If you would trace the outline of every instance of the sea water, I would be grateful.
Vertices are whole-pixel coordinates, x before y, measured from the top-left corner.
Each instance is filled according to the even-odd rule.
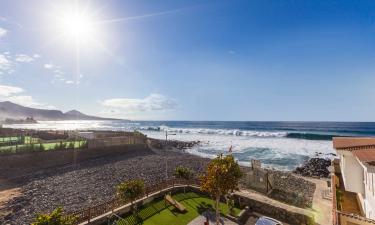
[[[227,154],[231,145],[232,147],[232,155],[243,165],[249,165],[250,159],[257,159],[261,161],[264,166],[285,170],[291,170],[305,161],[312,157],[317,157],[330,158],[334,157],[334,151],[331,140],[333,136],[375,136],[375,123],[369,122],[254,122],[232,121],[123,121],[119,120],[113,121],[84,121],[40,121],[36,124],[21,124],[5,125],[6,127],[51,130],[118,130],[131,131],[136,130],[141,132],[152,138],[157,138],[165,140],[167,132],[169,140],[196,141],[200,141],[200,144],[186,151],[190,153],[204,157],[212,158],[221,153]]]

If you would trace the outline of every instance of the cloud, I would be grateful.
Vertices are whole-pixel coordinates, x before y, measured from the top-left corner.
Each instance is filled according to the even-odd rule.
[[[52,64],[44,64],[44,68],[47,69],[51,69],[55,66]]]
[[[13,86],[0,85],[0,96],[7,97],[11,96],[12,95],[20,93],[24,91],[22,88]]]
[[[14,73],[17,67],[25,63],[29,63],[34,61],[41,57],[39,54],[35,54],[31,56],[24,54],[13,54],[7,51],[0,54],[0,75],[3,74],[10,74]]]
[[[25,54],[17,54],[15,58],[16,61],[19,62],[31,62],[35,60],[35,58],[27,55]]]
[[[52,79],[51,83],[61,82],[65,82],[63,83],[70,84],[68,83],[67,83],[65,78],[64,75],[65,74],[62,70],[61,67],[51,63],[47,63],[43,65],[44,68],[52,72],[53,77],[53,81]]]
[[[12,61],[11,60],[9,55],[5,54],[0,54],[0,75],[6,73],[10,74],[14,72],[13,66],[14,66]]]
[[[160,94],[151,94],[147,97],[142,99],[126,98],[116,98],[108,99],[100,103],[105,106],[121,110],[128,114],[132,113],[143,112],[159,111],[170,110],[176,108],[177,104],[176,100]]]
[[[0,38],[4,37],[8,32],[6,29],[0,27]]]
[[[34,100],[32,96],[28,95],[21,95],[24,93],[24,89],[14,86],[0,85],[0,100],[3,101],[10,101],[24,106],[41,108],[50,109],[55,109],[55,107],[47,104],[38,102]]]

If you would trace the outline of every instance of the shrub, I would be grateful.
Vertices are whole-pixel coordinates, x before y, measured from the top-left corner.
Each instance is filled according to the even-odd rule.
[[[49,214],[38,214],[35,220],[31,225],[71,225],[75,224],[76,220],[76,217],[70,216],[65,216],[63,215],[63,211],[61,207],[59,207]]]

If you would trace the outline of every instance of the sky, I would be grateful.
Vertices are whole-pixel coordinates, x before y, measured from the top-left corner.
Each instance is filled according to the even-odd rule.
[[[375,1],[319,0],[310,1],[292,0],[217,0],[213,1],[181,0],[88,1],[2,0],[0,4],[0,100],[13,102],[32,107],[66,110],[74,109],[93,115],[140,120],[218,120],[277,121],[375,121]]]

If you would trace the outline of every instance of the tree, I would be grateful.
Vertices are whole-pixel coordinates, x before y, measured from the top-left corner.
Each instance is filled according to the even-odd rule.
[[[134,210],[133,203],[135,200],[143,195],[145,190],[144,183],[144,181],[139,179],[133,179],[135,180],[131,180],[124,182],[120,183],[116,188],[117,188],[117,194],[125,201],[130,201],[132,210]]]
[[[75,142],[70,142],[68,146],[68,148],[73,149],[74,149],[75,146],[74,145]]]
[[[216,224],[219,225],[220,221],[220,214],[219,209],[220,197],[228,194],[228,193],[238,189],[238,184],[241,177],[242,173],[238,164],[234,159],[232,155],[223,156],[221,153],[218,157],[212,160],[207,167],[206,174],[201,177],[201,190],[210,193],[215,200],[216,218]]]
[[[63,215],[63,211],[61,207],[57,207],[52,213],[48,214],[38,214],[35,220],[31,225],[71,225],[75,224],[76,220],[76,217],[72,216],[65,216]]]
[[[184,179],[187,180],[191,179],[192,175],[193,175],[193,171],[190,169],[186,167],[182,166],[179,166],[175,168],[175,170],[174,174],[176,178]],[[185,185],[184,187],[184,194],[185,192]]]

